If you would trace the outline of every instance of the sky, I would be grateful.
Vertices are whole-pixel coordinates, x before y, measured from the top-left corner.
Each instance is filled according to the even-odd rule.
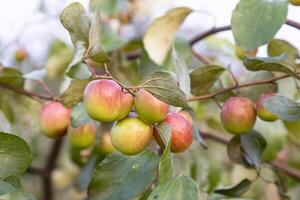
[[[44,4],[47,9],[47,14],[39,11],[40,4],[41,0],[0,0],[0,41],[1,47],[5,47],[5,51],[0,56],[2,62],[10,62],[11,57],[9,55],[19,46],[25,47],[34,58],[36,58],[36,62],[40,62],[46,54],[49,42],[55,37],[70,42],[69,35],[59,22],[59,13],[65,6],[74,1],[68,0],[43,0]],[[206,30],[210,28],[215,24],[216,26],[229,25],[231,14],[239,0],[150,0],[140,0],[142,4],[147,5],[145,10],[141,10],[142,15],[147,15],[146,18],[154,18],[162,14],[167,10],[175,6],[187,6],[192,8],[197,11],[190,18],[187,24],[184,28],[195,34]],[[299,38],[300,31],[283,25],[283,28],[277,33],[276,38],[285,39],[300,48],[300,42]],[[288,18],[296,21],[300,21],[300,7],[290,6],[289,7]],[[222,37],[228,38],[233,41],[231,32],[222,33]],[[84,5],[88,8],[88,0],[78,0]],[[126,31],[131,32],[130,26]],[[17,37],[19,42],[15,42]]]

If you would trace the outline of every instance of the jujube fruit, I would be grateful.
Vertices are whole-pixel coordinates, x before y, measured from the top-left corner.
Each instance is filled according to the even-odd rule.
[[[121,96],[121,107],[119,113],[119,114],[116,119],[119,120],[123,119],[124,118],[129,114],[132,109],[133,105],[133,99],[134,99],[132,95],[128,92],[126,91],[122,91]]]
[[[256,113],[254,105],[252,101],[246,98],[238,97],[230,97],[224,104],[221,111],[221,119],[224,129],[233,134],[241,134],[246,133],[252,129],[255,123],[256,119]]]
[[[111,138],[111,133],[107,131],[106,131],[102,134],[101,139],[99,143],[99,151],[104,154],[109,154],[118,150],[112,145]]]
[[[121,97],[122,91],[120,86],[115,82],[111,80],[94,80],[87,85],[84,91],[84,95],[83,100],[85,109],[89,116],[94,119],[100,121],[105,122],[109,122],[113,121],[117,118],[120,113],[120,109],[122,104],[121,101]]]
[[[42,130],[43,133],[47,136],[51,138],[56,138],[62,136],[66,134],[66,131],[70,122],[70,118],[71,110],[64,107],[61,103],[57,102],[51,102],[46,104],[45,104],[42,109],[40,116],[40,126]]]
[[[294,5],[299,6],[300,4],[300,0],[289,0],[290,3]]]
[[[256,103],[256,110],[257,114],[260,118],[261,119],[265,121],[271,121],[269,122],[276,121],[278,119],[277,115],[274,114],[269,111],[264,107],[264,103],[267,98],[269,97],[276,96],[276,93],[265,93],[261,95],[260,94],[259,98]]]
[[[25,49],[24,48],[20,48],[18,49],[17,49],[15,53],[15,57],[16,61],[21,62],[27,58],[28,56],[28,55]]]
[[[96,136],[96,129],[95,125],[90,123],[91,124],[84,124],[77,128],[72,128],[74,127],[69,126],[68,133],[68,139],[71,145],[72,146],[79,149],[84,149],[89,147],[94,143]]]
[[[192,125],[193,121],[193,119],[191,115],[188,111],[184,110],[181,110],[177,113],[179,114],[183,117]]]
[[[168,104],[160,100],[155,97],[149,92],[144,89],[140,89],[142,90],[139,90],[134,99],[134,106],[136,111],[141,119],[147,123],[151,124],[158,123],[163,121],[167,115],[169,108]]]
[[[166,123],[170,126],[172,130],[171,135],[171,152],[177,153],[182,152],[188,148],[192,143],[193,139],[192,133],[192,129],[191,125],[184,117],[177,113],[169,113],[164,121]],[[158,132],[155,129],[154,133],[154,137],[157,143],[163,148],[165,147],[165,146]]]
[[[148,145],[152,138],[153,131],[152,126],[145,123],[145,122],[138,118],[134,117],[129,117],[117,122],[112,128],[111,133],[111,141],[114,147],[121,152],[127,155],[132,155],[137,154],[143,151]]]

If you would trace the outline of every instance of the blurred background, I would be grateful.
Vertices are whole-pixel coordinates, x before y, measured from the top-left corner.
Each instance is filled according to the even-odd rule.
[[[25,74],[35,70],[35,73],[27,76],[41,77],[55,94],[59,94],[71,83],[69,78],[61,75],[72,59],[74,53],[72,44],[68,33],[61,24],[59,18],[60,12],[70,3],[76,1],[66,0],[0,0],[0,62],[5,66],[15,67]],[[231,14],[239,0],[118,0],[120,11],[130,11],[132,16],[122,16],[122,25],[120,30],[120,20],[116,20],[116,17],[103,17],[103,22],[108,25],[113,33],[109,32],[106,36],[110,42],[105,44],[108,48],[117,49],[118,41],[127,42],[133,39],[142,37],[148,25],[157,17],[162,15],[171,8],[182,6],[187,6],[197,11],[189,15],[179,31],[178,36],[187,40],[215,26],[230,25]],[[199,145],[195,145],[185,153],[176,155],[175,161],[178,172],[192,176],[202,186],[206,189],[212,191],[214,187],[233,184],[245,177],[251,176],[252,172],[242,167],[230,163],[227,157],[225,147],[217,144],[208,144],[211,148],[205,152]],[[28,141],[34,154],[33,166],[41,166],[44,162],[49,149],[50,140],[41,135],[38,125],[38,115],[41,105],[27,98],[13,94],[6,97],[11,105],[17,123],[13,125],[8,122],[0,111],[0,127],[2,131],[12,132],[20,135]],[[71,158],[69,146],[65,145],[58,162],[58,167],[53,174],[56,200],[81,200],[86,196],[85,191],[92,168],[89,164],[78,167]],[[225,67],[231,67],[240,80],[254,80],[267,77],[262,73],[252,73],[253,76],[245,77],[245,71],[240,60],[235,55],[234,41],[231,31],[226,31],[196,44],[194,49],[209,57],[213,62]],[[280,120],[270,125],[259,120],[254,127],[263,134],[270,144],[265,155],[267,160],[272,160],[288,144],[286,140],[287,130]],[[198,120],[210,127],[224,132],[221,126],[219,118],[219,109],[211,100],[195,104]],[[147,74],[147,64],[152,66],[149,60],[141,58],[141,62],[132,63],[122,62],[116,74],[125,74],[121,79],[125,77],[135,84]],[[249,198],[257,200],[277,200],[275,189],[271,184],[264,187],[262,182],[255,185],[247,194]],[[300,47],[299,30],[284,25],[274,38],[286,40],[299,49]],[[39,177],[26,174],[22,180],[24,187],[40,200],[42,196],[42,188]],[[279,92],[294,99],[296,90],[292,78],[280,82]],[[300,22],[300,8],[289,5],[288,19]],[[300,168],[298,148],[293,148],[291,144],[290,153],[292,160],[287,161]],[[290,193],[295,199],[300,199],[300,185],[293,182]],[[19,48],[25,50],[27,57],[22,63],[16,59],[16,52]],[[266,45],[258,50],[258,56],[267,56]],[[78,1],[88,9],[90,5],[90,0]],[[200,65],[199,61],[195,62],[188,62],[190,68],[194,68]],[[189,55],[181,55],[191,61],[192,53],[188,51]],[[28,82],[27,88],[39,90]],[[251,91],[244,91],[247,95],[251,95]],[[225,84],[229,77],[223,77]],[[47,71],[47,77],[45,77],[45,67]],[[83,156],[87,154],[91,152],[83,152]],[[262,87],[257,88],[262,90],[267,89]],[[84,168],[80,174],[80,167]],[[184,50],[185,41],[184,45],[180,47]],[[108,2],[114,0],[102,0]],[[295,128],[299,130],[300,125]],[[138,74],[139,78],[134,77]]]

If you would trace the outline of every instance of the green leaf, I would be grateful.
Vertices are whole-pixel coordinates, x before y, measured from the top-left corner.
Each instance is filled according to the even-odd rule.
[[[7,183],[8,183],[14,187],[17,188],[22,188],[22,185],[20,180],[19,177],[15,176],[8,176],[10,177],[6,177],[6,178],[2,180],[5,181]]]
[[[190,82],[190,76],[188,70],[188,66],[187,68],[186,64],[182,58],[178,56],[174,46],[173,46],[172,50],[173,66],[175,73],[176,73],[180,89],[188,96],[190,95],[191,86]]]
[[[1,196],[1,195],[14,191],[15,189],[13,186],[6,182],[2,181],[0,181],[0,198]]]
[[[258,170],[260,168],[261,162],[261,157],[267,145],[267,143],[264,137],[259,133],[253,130],[252,131],[246,134],[241,135],[240,137],[241,143],[241,147],[244,153],[244,157],[247,161],[249,163],[253,166]]]
[[[265,100],[264,105],[265,108],[276,115],[281,119],[285,121],[295,121],[300,120],[300,104],[295,102],[292,100],[284,96],[276,95],[277,96],[270,97]]]
[[[30,164],[32,160],[32,155],[30,149],[28,145],[24,140],[17,136],[1,132],[0,133],[0,157],[1,163],[0,174],[0,178],[4,178],[13,175],[17,176],[20,175],[26,171]]]
[[[107,156],[98,166],[95,171],[88,188],[88,196],[90,200],[120,200],[120,196],[124,200],[130,200],[138,197],[142,195],[156,178],[159,161],[159,157],[153,153],[147,150],[135,156],[126,156],[120,153],[114,153]]]
[[[0,197],[1,200],[36,200],[36,198],[30,193],[26,192],[22,190],[14,190],[14,191],[7,193],[1,196]]]
[[[252,58],[248,57],[243,60],[244,64],[248,70],[253,71],[258,71],[262,70],[264,71],[281,72],[287,74],[296,78],[300,80],[300,77],[293,71],[289,68],[290,66],[286,63],[285,62],[287,59],[287,54],[283,54],[280,56],[276,57],[264,58],[254,57]]]
[[[175,80],[171,75],[170,73],[164,72],[156,72],[151,78],[140,85],[140,86],[148,91],[157,98],[169,104],[177,107],[181,107],[185,108],[188,107],[187,100],[185,93],[181,90],[179,89]]]
[[[14,113],[12,108],[10,104],[8,99],[5,98],[5,96],[0,94],[0,110],[2,111],[6,118],[10,123],[14,123],[15,121]]]
[[[236,136],[232,138],[227,146],[227,153],[230,160],[235,163],[240,164],[246,167],[251,167],[251,165],[245,160],[244,155],[241,148],[241,141],[239,136]]]
[[[268,55],[272,57],[279,56],[285,53],[289,56],[288,57],[289,62],[294,63],[294,62],[298,55],[298,49],[288,42],[284,40],[277,39],[273,39],[269,42],[268,47]]]
[[[100,11],[102,14],[107,15],[111,15],[117,12],[120,8],[121,7],[120,4],[119,0],[90,0],[90,2],[89,7],[91,11]]]
[[[24,80],[22,76],[22,73],[18,70],[13,68],[7,67],[2,67],[0,64],[0,85],[11,87],[22,88],[24,85]]]
[[[226,69],[222,67],[215,65],[208,65],[206,66],[200,67],[192,71],[190,75],[191,81],[191,86],[192,94],[196,95],[196,96],[204,94],[208,91],[219,78]]]
[[[151,59],[157,64],[162,65],[174,40],[175,34],[178,29],[185,19],[192,11],[191,9],[184,7],[179,7],[181,8],[176,8],[169,11],[163,16],[154,20],[146,32],[143,40],[144,46]]]
[[[68,88],[64,92],[60,97],[61,102],[65,107],[70,108],[74,107],[76,105],[83,100],[83,95],[85,87],[86,87],[91,80],[89,79],[87,80],[76,80],[72,81]]]
[[[109,58],[104,51],[101,42],[100,37],[101,31],[100,26],[101,28],[101,24],[100,13],[98,12],[97,11],[94,15],[91,26],[89,32],[89,43],[88,48],[86,52],[84,57],[86,58],[90,58],[94,61],[100,63],[108,62],[109,60]]]
[[[234,197],[238,197],[245,193],[250,187],[250,186],[252,182],[248,179],[243,179],[241,182],[234,186],[222,189],[218,189],[213,192],[217,193],[222,194],[226,196]]]
[[[79,103],[74,107],[72,108],[71,117],[71,126],[74,128],[76,128],[84,124],[93,122],[93,120],[89,117],[84,108],[84,107],[83,103]]]
[[[174,170],[172,154],[171,153],[171,134],[172,130],[170,126],[166,123],[162,123],[156,126],[155,127],[166,147],[164,150],[162,155],[160,159],[159,168],[159,178],[160,184],[164,183],[165,182],[169,179],[173,177],[175,172]]]
[[[77,76],[73,76],[77,73],[74,73],[74,68],[78,65],[84,60],[84,56],[86,51],[86,47],[84,42],[80,41],[78,41],[75,43],[75,47],[76,51],[71,63],[69,65],[66,73],[69,77],[74,78]]]
[[[87,46],[88,42],[90,25],[90,22],[85,9],[80,3],[76,2],[72,3],[65,8],[63,10],[60,16],[60,20],[63,26],[68,30],[71,37],[71,39],[74,45],[79,41],[80,41],[84,42]]]
[[[286,20],[288,8],[288,0],[241,0],[237,5],[235,9],[232,14],[231,23],[234,38],[237,44],[241,47],[247,50],[252,50],[269,42],[275,35],[282,25]]]
[[[101,34],[100,41],[101,39],[100,43],[101,43],[103,48],[105,52],[110,52],[120,48],[124,46],[127,42],[117,34],[116,33],[112,31],[110,27],[104,24],[103,23],[102,28]]]
[[[191,178],[187,176],[178,176],[173,178],[162,184],[160,184],[156,187],[148,198],[148,200],[201,200],[206,200],[207,196],[204,192],[199,189],[197,183]]]

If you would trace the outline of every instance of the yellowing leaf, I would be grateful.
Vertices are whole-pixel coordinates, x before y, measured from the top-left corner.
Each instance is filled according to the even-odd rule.
[[[151,59],[157,64],[161,65],[166,57],[171,46],[173,42],[176,32],[185,19],[192,11],[191,9],[184,7],[180,7],[169,11],[165,15],[161,17],[156,19],[150,26],[146,32],[143,40],[144,46]]]

